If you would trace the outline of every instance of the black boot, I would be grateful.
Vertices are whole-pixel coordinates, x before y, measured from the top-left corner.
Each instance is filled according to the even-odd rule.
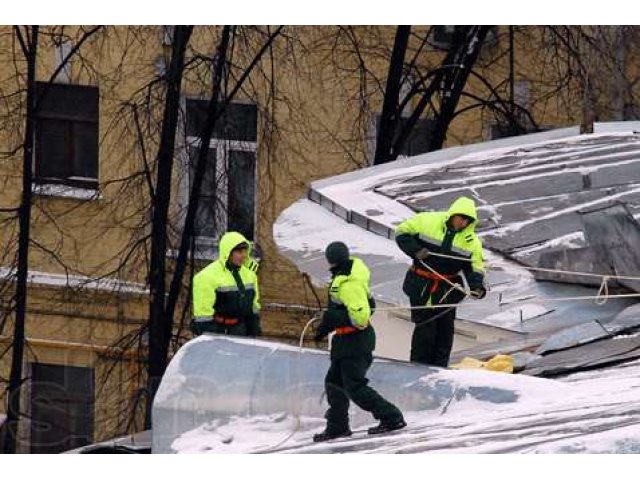
[[[338,430],[327,428],[322,432],[317,434],[314,434],[313,439],[314,442],[322,442],[338,438],[344,437],[348,437],[352,435],[352,431],[348,428],[345,430]]]
[[[391,420],[384,421],[386,420],[381,421],[379,425],[368,429],[368,434],[372,435],[385,433],[401,429],[407,426],[407,425],[403,418],[402,418]]]

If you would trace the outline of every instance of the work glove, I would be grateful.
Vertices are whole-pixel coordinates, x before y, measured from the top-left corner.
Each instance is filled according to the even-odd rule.
[[[428,257],[430,253],[428,249],[424,248],[422,248],[416,252],[415,257],[417,259],[423,261]]]
[[[487,293],[486,289],[482,285],[481,287],[477,287],[473,289],[471,289],[471,296],[475,298],[476,299],[481,299],[485,297]]]
[[[202,334],[202,331],[201,326],[199,322],[191,321],[190,325],[190,329],[192,333],[194,336],[198,336]]]
[[[376,302],[374,298],[369,296],[368,301],[370,309],[370,314],[372,317],[375,312],[376,306]]]
[[[322,320],[316,329],[314,339],[317,342],[322,341],[330,333],[338,327],[342,327],[351,326],[351,322],[348,316],[346,308],[342,307],[337,308],[330,308],[323,313]]]
[[[262,335],[262,333],[259,314],[255,313],[247,318],[246,322],[247,336],[252,337],[257,337]]]
[[[255,259],[251,257],[248,257],[244,264],[244,265],[255,273],[257,273],[258,270],[260,265],[258,260]]]
[[[330,333],[337,328],[342,327],[352,326],[347,310],[343,305],[336,307],[331,307],[323,313],[322,320],[316,329],[314,340],[318,342],[324,339]]]
[[[324,314],[321,321],[315,329],[314,340],[317,344],[318,343],[325,339],[335,328],[332,321]]]

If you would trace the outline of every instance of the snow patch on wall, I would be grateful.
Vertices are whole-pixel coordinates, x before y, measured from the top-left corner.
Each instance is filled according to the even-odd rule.
[[[79,275],[69,275],[36,271],[30,270],[27,277],[27,282],[31,284],[49,286],[95,290],[108,291],[114,291],[126,293],[131,293],[148,294],[149,290],[142,284],[138,283],[124,281],[112,278],[95,278]],[[0,279],[6,278],[11,279],[15,279],[15,269],[4,267],[0,267]]]

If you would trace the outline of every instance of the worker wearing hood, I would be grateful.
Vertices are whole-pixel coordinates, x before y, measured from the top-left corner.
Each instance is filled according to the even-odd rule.
[[[453,283],[462,284],[461,273],[465,276],[473,297],[482,298],[487,294],[484,285],[484,265],[482,244],[475,231],[478,219],[474,200],[460,196],[447,211],[419,213],[401,223],[396,229],[396,241],[399,247],[413,260],[413,264],[406,274],[403,289],[409,298],[412,307],[411,318],[415,324],[411,348],[411,361],[444,367],[448,365],[454,334],[455,308],[418,308],[441,304],[457,304],[465,297],[461,292],[453,288],[442,277]],[[431,255],[435,253],[447,256]]]
[[[206,332],[245,336],[257,336],[261,334],[259,315],[260,310],[258,280],[256,272],[251,266],[251,243],[239,232],[226,232],[219,241],[219,257],[213,262],[195,275],[193,281],[193,317],[191,328],[196,335]]]

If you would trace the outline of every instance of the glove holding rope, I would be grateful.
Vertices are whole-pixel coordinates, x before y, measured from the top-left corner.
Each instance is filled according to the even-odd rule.
[[[422,248],[415,253],[415,258],[421,261],[424,261],[430,254],[429,250],[425,248]]]
[[[349,318],[346,308],[342,307],[338,308],[331,308],[324,312],[323,315],[322,320],[315,330],[314,341],[317,343],[323,340],[332,332],[337,328],[341,327],[352,326],[352,324]]]
[[[484,286],[483,286],[472,289],[471,289],[470,293],[473,298],[478,299],[482,299],[486,296],[487,292],[487,291]]]

